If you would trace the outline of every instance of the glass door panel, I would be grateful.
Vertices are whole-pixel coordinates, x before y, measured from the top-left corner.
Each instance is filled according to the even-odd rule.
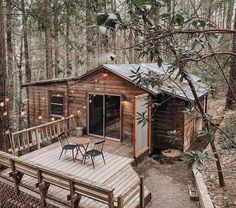
[[[120,98],[119,96],[115,96],[105,95],[105,136],[111,138],[120,139],[120,102]]]
[[[89,133],[92,134],[103,136],[104,136],[104,121],[103,123],[104,110],[103,112],[104,104],[103,105],[104,96],[102,95],[89,95]]]

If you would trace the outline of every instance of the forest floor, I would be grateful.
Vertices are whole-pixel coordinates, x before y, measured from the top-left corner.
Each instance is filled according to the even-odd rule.
[[[216,132],[216,143],[217,147],[220,157],[226,184],[226,186],[222,188],[219,187],[218,179],[217,175],[215,162],[210,160],[206,161],[204,165],[203,175],[209,191],[210,196],[216,208],[236,208],[236,148],[224,148],[225,142],[222,136],[219,132]],[[224,109],[224,100],[211,100],[209,108],[209,113],[213,112],[217,112],[217,109]],[[223,112],[225,118],[222,122],[220,127],[224,126],[225,119],[232,113],[236,112]],[[210,150],[210,147],[207,148]]]
[[[151,202],[145,207],[150,208],[197,208],[199,207],[197,202],[191,201],[188,192],[188,185],[193,183],[193,179],[192,175],[191,170],[187,168],[187,165],[183,162],[178,161],[173,164],[162,164],[158,161],[151,158],[146,158],[143,162],[138,165],[136,169],[139,174],[144,176],[145,180],[145,184],[149,191],[151,192],[152,196]]]

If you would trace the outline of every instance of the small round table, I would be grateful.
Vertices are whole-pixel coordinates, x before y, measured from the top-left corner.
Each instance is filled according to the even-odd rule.
[[[90,142],[91,142],[91,139],[87,137],[82,137],[75,139],[73,142],[76,144],[77,148],[77,152],[75,157],[75,159],[78,154],[78,150],[81,154],[84,159],[84,156],[86,152]],[[81,148],[83,148],[84,153],[82,152]],[[82,160],[83,163],[83,158]]]

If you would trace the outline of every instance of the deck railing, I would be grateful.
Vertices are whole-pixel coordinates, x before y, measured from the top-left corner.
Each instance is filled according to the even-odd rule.
[[[19,192],[21,184],[22,177],[25,175],[29,176],[37,180],[36,188],[38,188],[37,192],[40,194],[41,198],[42,207],[46,207],[46,201],[49,187],[52,185],[61,188],[70,192],[66,199],[71,202],[70,208],[71,207],[73,208],[78,207],[81,197],[87,197],[100,202],[107,204],[109,208],[114,208],[114,197],[113,193],[114,189],[101,184],[96,183],[88,180],[75,178],[74,176],[64,172],[52,169],[49,170],[48,168],[41,165],[32,163],[32,162],[10,154],[0,151],[0,166],[11,169],[9,176],[5,176],[1,175],[0,176],[6,179],[6,177],[11,177],[13,181],[15,188],[16,192]],[[23,187],[30,190],[32,190],[28,187]],[[36,187],[32,187],[33,192]]]
[[[117,203],[117,207],[119,208],[128,207],[128,203],[133,199],[133,197],[139,193],[139,207],[142,208],[146,205],[145,204],[144,198],[145,200],[144,191],[144,183],[143,176],[140,176],[140,181],[136,183],[131,187],[127,190],[128,191],[122,194],[123,195],[118,196]]]
[[[44,124],[29,128],[19,131],[12,133],[10,140],[11,145],[11,149],[10,150],[13,154],[18,155],[19,152],[28,151],[31,149],[29,148],[35,147],[40,150],[42,142],[43,143],[48,143],[53,139],[57,137],[60,133],[65,132],[69,132],[74,129],[76,124],[75,122],[75,118],[72,116],[64,118]]]

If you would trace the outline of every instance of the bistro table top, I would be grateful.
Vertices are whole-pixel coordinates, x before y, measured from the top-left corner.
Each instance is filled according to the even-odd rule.
[[[87,137],[79,137],[75,139],[74,138],[73,143],[74,143],[78,145],[80,145],[87,144],[91,142],[91,139]]]

